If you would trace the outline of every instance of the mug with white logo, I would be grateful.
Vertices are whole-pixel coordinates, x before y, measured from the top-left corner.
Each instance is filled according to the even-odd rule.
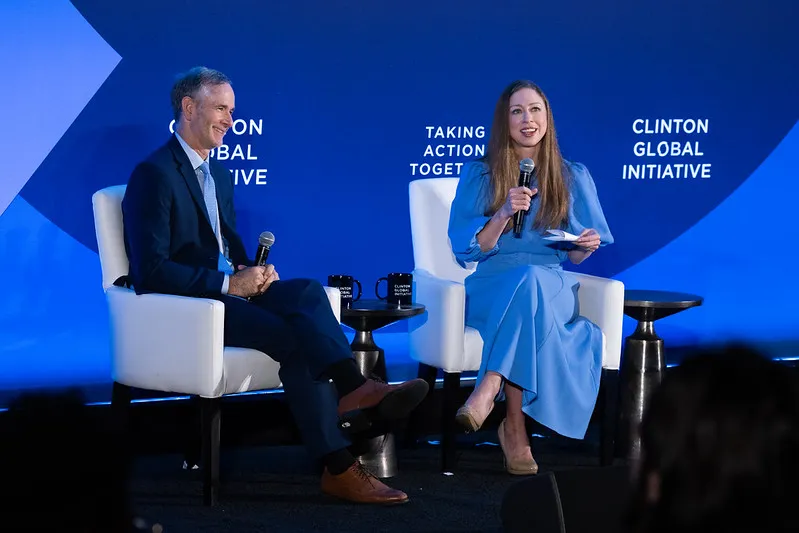
[[[375,286],[375,293],[378,298],[386,301],[390,304],[396,305],[400,307],[405,306],[411,306],[413,298],[412,290],[413,282],[413,277],[411,273],[391,273],[384,277],[378,279]],[[381,281],[386,281],[387,285],[387,292],[385,296],[381,296],[379,290]]]
[[[346,309],[350,308],[353,302],[361,298],[362,290],[361,283],[352,276],[346,275],[329,275],[327,285],[330,287],[334,287],[339,289],[341,294],[341,308]],[[357,296],[353,297],[354,287],[357,286]]]

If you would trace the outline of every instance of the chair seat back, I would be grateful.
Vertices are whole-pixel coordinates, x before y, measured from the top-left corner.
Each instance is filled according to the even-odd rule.
[[[129,263],[125,247],[122,211],[121,205],[126,189],[126,185],[116,185],[97,191],[92,197],[96,236],[98,245],[98,252],[101,264],[103,289],[107,290],[119,277],[129,274]]]
[[[449,217],[459,178],[430,178],[411,181],[409,185],[410,215],[415,268],[427,271],[436,277],[461,283],[476,269],[476,263],[468,264],[466,269],[456,261],[449,241],[448,232]]]

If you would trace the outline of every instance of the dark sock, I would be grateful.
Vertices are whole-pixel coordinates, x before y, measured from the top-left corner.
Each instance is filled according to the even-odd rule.
[[[331,475],[338,475],[343,473],[349,469],[355,462],[355,459],[348,450],[344,448],[325,455],[322,459],[324,464]]]
[[[366,379],[361,374],[354,359],[350,358],[345,358],[333,364],[325,370],[324,374],[332,379],[340,398],[353,391],[365,383]]]

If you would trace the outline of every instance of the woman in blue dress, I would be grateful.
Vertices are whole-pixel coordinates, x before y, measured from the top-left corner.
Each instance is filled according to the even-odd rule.
[[[603,245],[613,242],[590,174],[584,165],[563,160],[559,149],[550,105],[542,90],[529,81],[515,81],[504,90],[497,103],[485,159],[464,165],[451,211],[448,232],[454,254],[460,263],[477,262],[477,270],[466,279],[466,325],[478,330],[484,342],[481,365],[475,389],[456,415],[459,423],[476,432],[493,408],[495,400],[506,399],[506,418],[500,423],[498,434],[508,472],[521,475],[538,473],[525,428],[525,414],[564,436],[583,439],[597,398],[601,371],[602,333],[596,325],[579,315],[576,278],[560,266],[567,259],[578,265]],[[535,163],[534,182],[530,188],[517,186],[520,160],[530,157]],[[547,229],[560,229],[580,237],[574,242],[555,242],[545,239]],[[513,215],[521,210],[528,211],[520,239],[512,233]]]

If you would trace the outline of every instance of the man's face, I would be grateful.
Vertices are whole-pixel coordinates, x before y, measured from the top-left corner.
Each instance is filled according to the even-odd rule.
[[[190,101],[184,108],[185,118],[192,136],[199,149],[209,151],[221,145],[225,134],[233,122],[232,115],[235,105],[235,97],[232,87],[228,84],[202,86],[194,98],[187,97]]]

